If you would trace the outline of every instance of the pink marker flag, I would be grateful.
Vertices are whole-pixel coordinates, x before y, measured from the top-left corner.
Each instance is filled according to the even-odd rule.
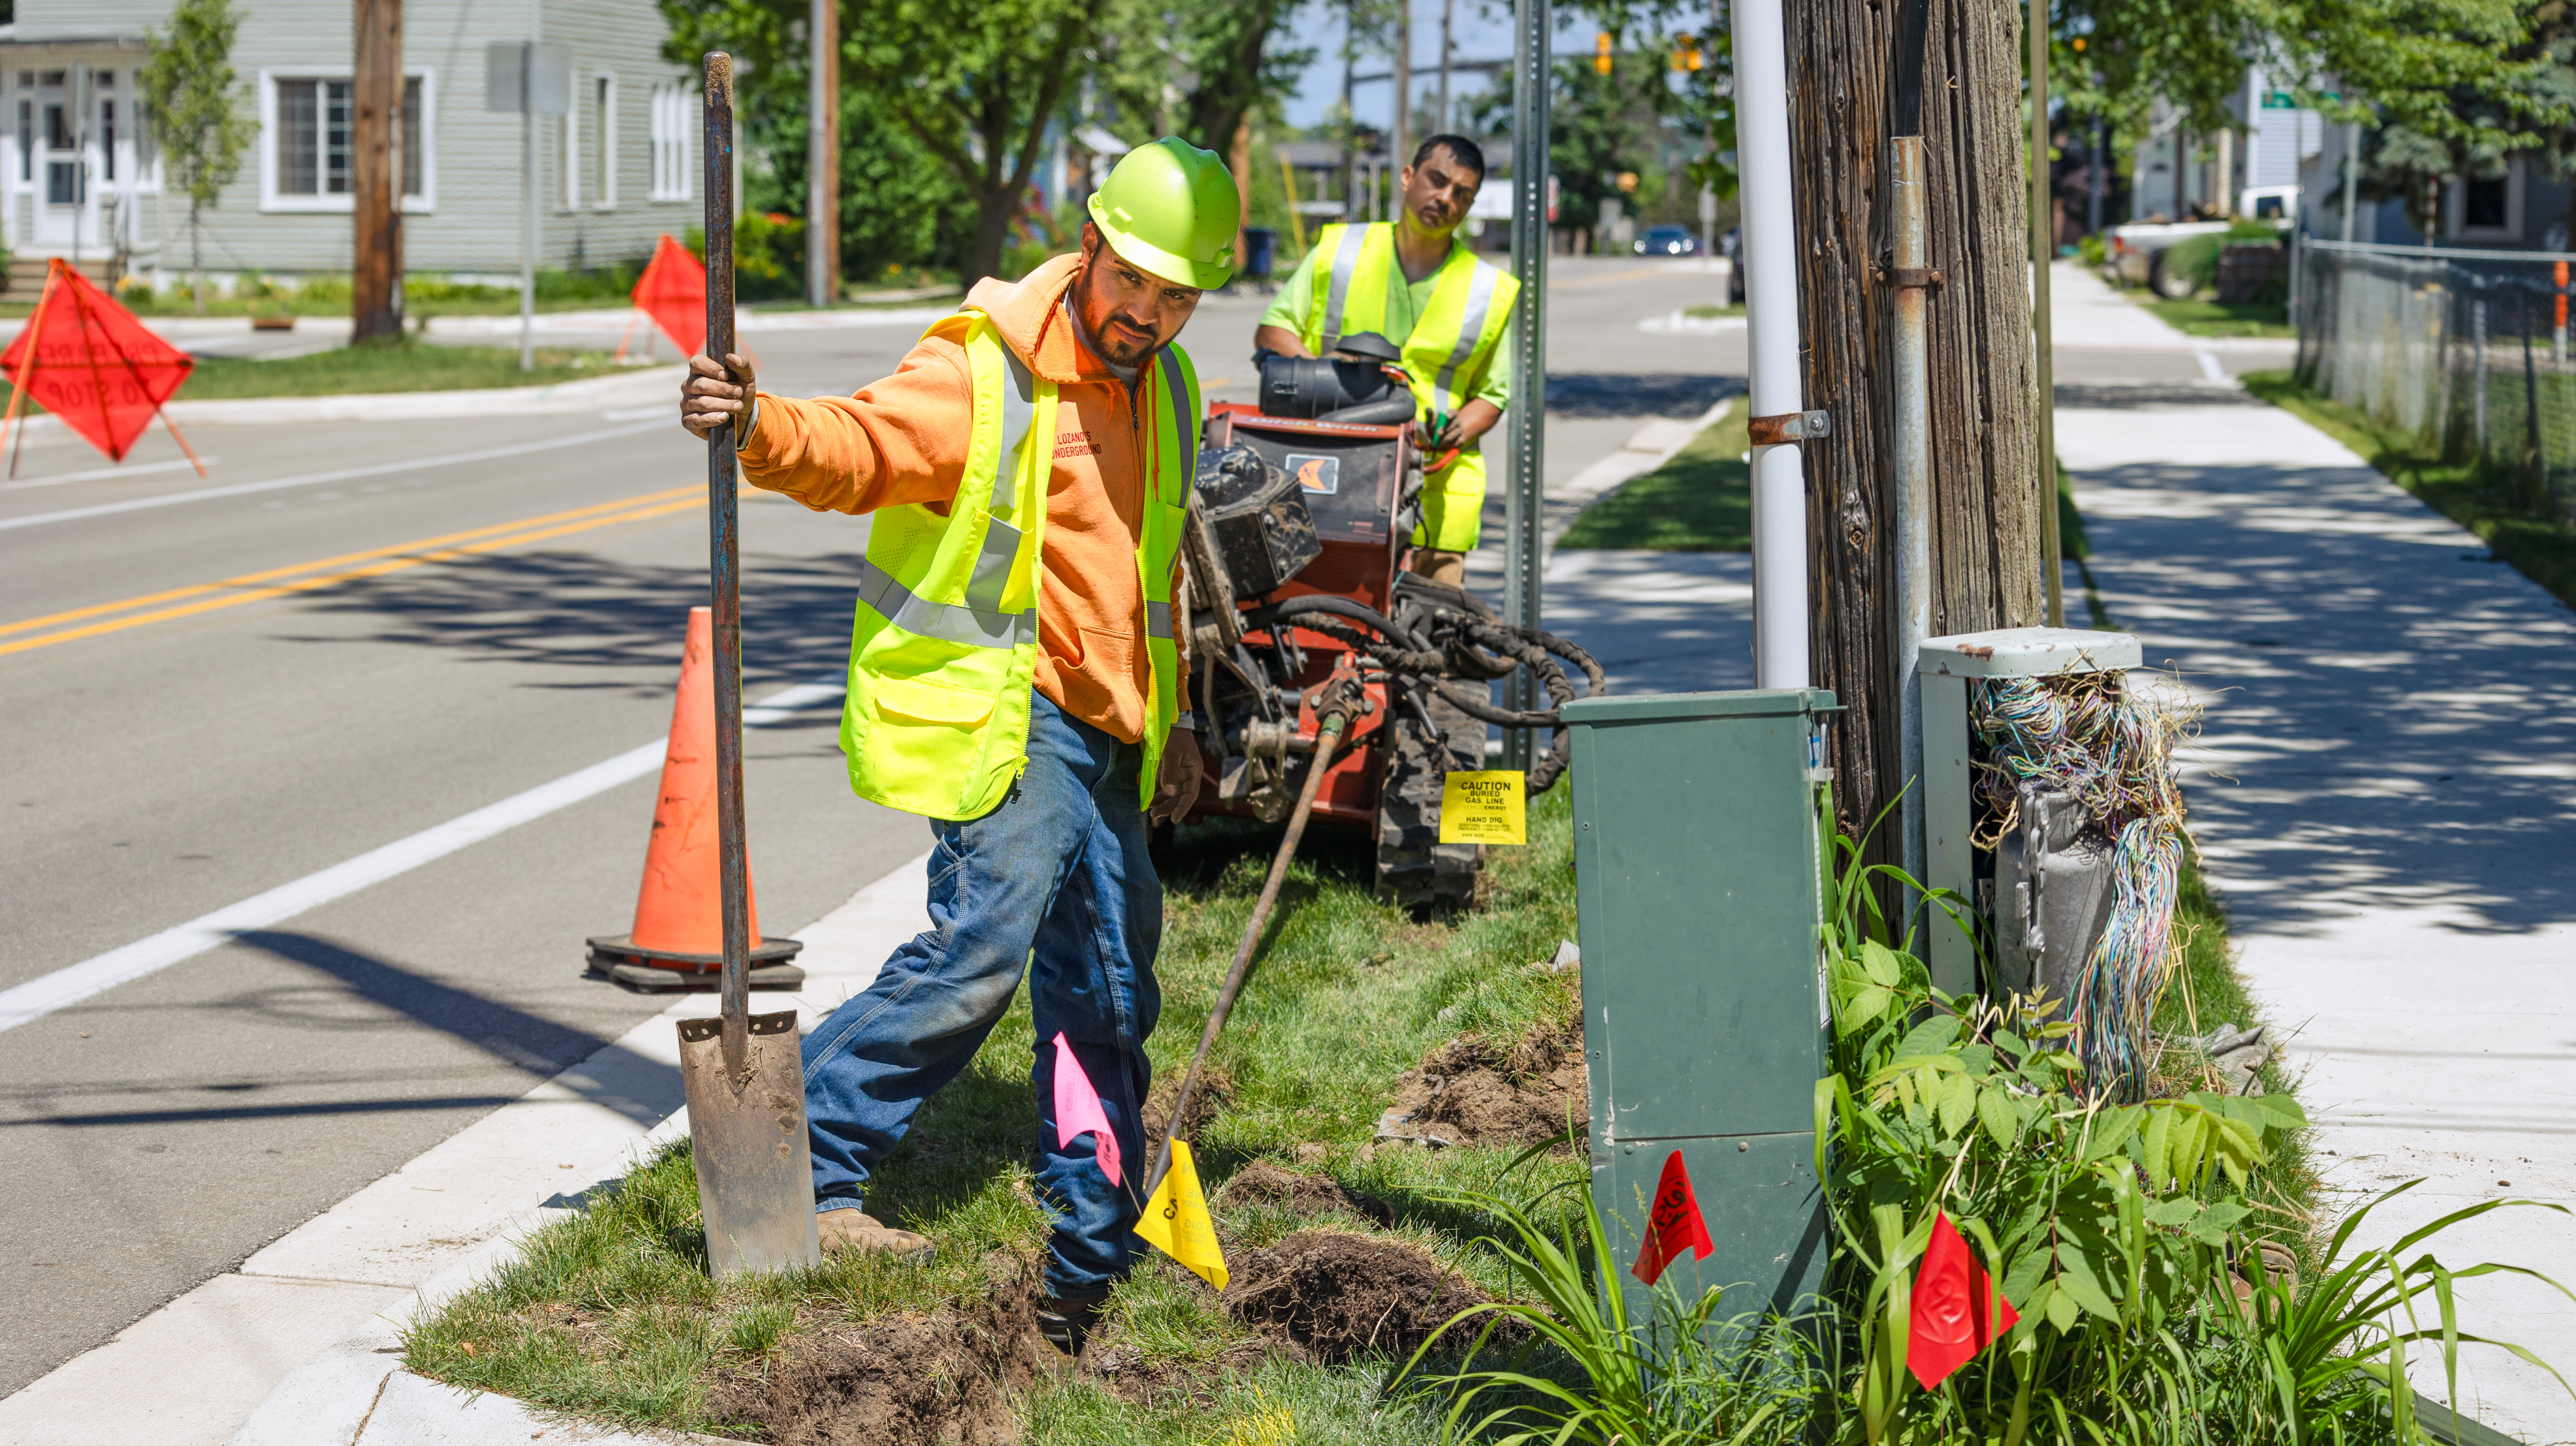
[[[1065,1034],[1061,1030],[1055,1039],[1054,1105],[1060,1146],[1069,1144],[1086,1131],[1096,1136],[1096,1158],[1113,1186],[1121,1180],[1119,1147],[1096,1091],[1086,1076]]]

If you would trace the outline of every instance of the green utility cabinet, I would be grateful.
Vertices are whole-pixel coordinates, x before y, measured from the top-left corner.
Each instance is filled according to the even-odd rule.
[[[1821,1288],[1828,1229],[1814,1168],[1813,1093],[1828,1064],[1821,944],[1824,865],[1817,825],[1824,731],[1835,697],[1811,688],[1611,697],[1570,702],[1561,714],[1571,731],[1573,808],[1593,1191],[1634,1313],[1650,1303],[1631,1267],[1665,1159],[1680,1150],[1715,1249],[1704,1262],[1683,1253],[1665,1272],[1687,1302],[1712,1285],[1727,1290],[1718,1318],[1771,1308],[1786,1312]]]

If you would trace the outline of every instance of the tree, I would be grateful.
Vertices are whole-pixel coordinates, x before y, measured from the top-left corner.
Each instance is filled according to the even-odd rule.
[[[1281,49],[1276,42],[1299,8],[1290,0],[1116,0],[1106,28],[1109,60],[1102,77],[1122,123],[1113,125],[1127,142],[1141,144],[1171,133],[1204,148],[1227,155],[1248,118],[1275,105],[1276,98],[1290,93],[1317,51],[1310,47]],[[1179,91],[1175,105],[1166,87]]]
[[[842,87],[839,202],[842,275],[865,279],[900,269],[964,264],[971,235],[970,201],[948,168],[919,144],[875,91],[847,84]],[[724,50],[747,62],[739,77],[737,112],[745,127],[745,211],[803,215],[810,195],[806,180],[809,165],[807,83],[809,56],[800,32],[807,11],[801,0],[666,0],[665,12],[673,33],[666,53],[676,63],[691,63],[707,50]]]
[[[1096,63],[1107,0],[849,0],[845,14],[844,72],[853,86],[870,91],[927,154],[939,160],[965,192],[976,215],[962,278],[970,282],[999,272],[1009,226],[1023,210],[1049,127],[1063,116],[1077,67]]]
[[[244,153],[255,136],[255,126],[235,97],[236,76],[228,59],[241,18],[227,0],[180,0],[172,12],[168,34],[151,36],[152,56],[140,71],[147,120],[162,156],[166,181],[188,196],[191,249],[191,288],[198,313],[205,311],[201,237],[201,212],[219,204],[221,192],[238,174]]]

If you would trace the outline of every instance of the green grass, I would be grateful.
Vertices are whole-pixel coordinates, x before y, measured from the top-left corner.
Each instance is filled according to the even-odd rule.
[[[1744,458],[1749,446],[1745,406],[1740,401],[1661,466],[1622,485],[1589,506],[1556,544],[1561,549],[1636,549],[1690,551],[1744,551],[1750,549],[1750,468]]]
[[[632,1173],[612,1197],[537,1232],[520,1257],[407,1334],[406,1364],[453,1383],[618,1422],[720,1431],[705,1402],[710,1370],[755,1365],[786,1331],[828,1329],[891,1312],[924,1312],[986,1291],[989,1256],[1036,1259],[1045,1229],[1030,1183],[1036,1120],[1027,1080],[1033,1031],[1024,1001],[1008,1015],[962,1076],[927,1103],[867,1197],[871,1214],[929,1234],[939,1249],[927,1267],[842,1257],[795,1276],[710,1281],[689,1155],[680,1145]],[[1227,1107],[1193,1142],[1210,1192],[1249,1161],[1322,1145],[1322,1170],[1397,1212],[1386,1234],[1418,1244],[1490,1290],[1505,1283],[1499,1261],[1470,1241],[1494,1226],[1431,1197],[1461,1187],[1525,1198],[1585,1178],[1580,1160],[1556,1154],[1508,1171],[1518,1148],[1367,1149],[1397,1077],[1443,1041],[1471,1031],[1507,1038],[1574,1014],[1576,979],[1530,969],[1575,932],[1567,790],[1561,785],[1530,805],[1531,845],[1492,854],[1485,909],[1421,920],[1369,896],[1369,840],[1358,831],[1314,830],[1289,875],[1266,952],[1216,1053],[1232,1079]],[[1155,1255],[1112,1298],[1120,1348],[1183,1371],[1192,1388],[1129,1401],[1075,1376],[1020,1403],[1039,1440],[1078,1443],[1240,1441],[1424,1442],[1437,1434],[1429,1418],[1376,1398],[1388,1361],[1329,1367],[1272,1358],[1248,1370],[1218,1358],[1248,1335],[1194,1278]],[[1222,820],[1181,830],[1166,882],[1162,1020],[1149,1046],[1159,1078],[1185,1067],[1276,843],[1277,830]],[[1264,1245],[1300,1223],[1267,1206],[1221,1217],[1236,1244]]]
[[[621,372],[608,353],[544,348],[536,350],[534,371],[521,371],[517,348],[416,343],[387,347],[348,347],[283,359],[201,358],[176,398],[186,400],[454,390],[552,384]]]
[[[2226,303],[2198,298],[2175,300],[2150,296],[2141,302],[2147,309],[2173,327],[2190,335],[2212,338],[2293,338],[2297,332],[2287,323],[2285,302]]]
[[[1745,307],[1739,304],[1733,305],[1716,305],[1712,304],[1691,307],[1684,310],[1684,315],[1695,319],[1714,319],[1726,317],[1743,317],[1746,313]]]
[[[2247,390],[2295,414],[2344,444],[2404,489],[2478,536],[2497,556],[2571,607],[2576,607],[2576,528],[2534,515],[2520,495],[2526,485],[2520,478],[2496,475],[2471,462],[2446,461],[2439,447],[2418,434],[2377,422],[2368,415],[2300,384],[2290,371],[2244,373],[2240,378]]]

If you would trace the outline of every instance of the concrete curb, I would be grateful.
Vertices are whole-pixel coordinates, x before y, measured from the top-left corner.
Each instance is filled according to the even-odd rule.
[[[165,416],[182,427],[297,424],[314,422],[432,420],[618,411],[669,403],[676,424],[677,385],[686,368],[675,362],[571,382],[532,387],[171,402],[164,407]],[[64,427],[61,418],[47,413],[18,424],[35,436],[47,435]]]
[[[560,1429],[506,1398],[469,1395],[401,1370],[400,1331],[486,1277],[536,1228],[577,1208],[587,1187],[613,1179],[686,1127],[673,1021],[712,1011],[707,995],[684,995],[607,1046],[169,1304],[0,1402],[0,1444],[17,1446],[119,1446],[148,1439],[158,1446],[397,1446],[555,1440]],[[871,980],[883,959],[926,921],[926,851],[872,883],[799,934],[808,981],[791,999],[808,1029]],[[560,1439],[611,1442],[684,1438],[594,1433]]]

